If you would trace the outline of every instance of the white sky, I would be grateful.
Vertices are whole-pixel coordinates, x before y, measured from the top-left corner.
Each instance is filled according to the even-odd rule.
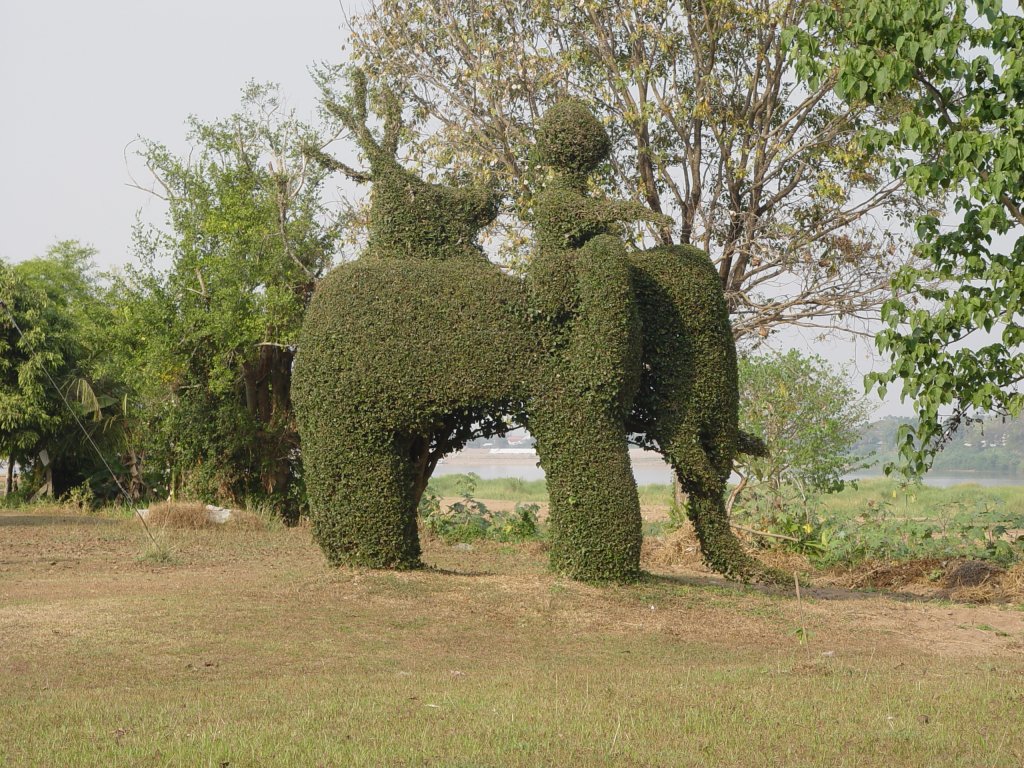
[[[128,263],[131,228],[139,209],[148,221],[162,222],[160,201],[132,187],[125,161],[126,147],[139,135],[161,142],[177,153],[186,151],[184,119],[191,113],[209,121],[237,110],[241,87],[250,79],[280,83],[283,95],[301,119],[312,120],[318,96],[307,69],[317,61],[344,62],[345,16],[363,8],[364,0],[180,0],[158,3],[147,0],[98,0],[94,2],[3,0],[0,4],[0,145],[5,149],[0,180],[0,258],[11,262],[40,255],[56,240],[74,238],[97,248],[100,267],[114,267]],[[862,375],[876,363],[870,343],[818,340],[813,332],[786,333],[773,347],[794,346],[848,367],[855,387],[860,388]],[[892,393],[878,414],[908,412]]]
[[[0,258],[15,261],[43,254],[56,239],[78,239],[99,249],[98,262],[105,267],[126,263],[134,211],[160,203],[130,186],[124,158],[125,146],[139,135],[165,143],[173,150],[185,150],[185,118],[193,113],[206,120],[226,116],[238,108],[241,87],[249,80],[281,82],[283,93],[302,119],[312,117],[318,95],[306,69],[316,61],[342,61],[344,15],[338,0],[177,0],[159,3],[148,0],[98,0],[94,2],[4,0],[0,5],[0,142],[5,154],[0,179]],[[353,0],[343,0],[349,12],[361,5]]]

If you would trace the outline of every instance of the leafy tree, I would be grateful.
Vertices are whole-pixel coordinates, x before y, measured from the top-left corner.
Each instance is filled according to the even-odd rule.
[[[122,443],[116,426],[123,408],[123,384],[107,364],[106,331],[112,319],[104,285],[92,268],[93,249],[73,241],[62,241],[52,246],[44,257],[0,265],[0,296],[6,309],[0,317],[0,450],[8,460],[8,492],[10,488],[10,471],[16,462],[22,467],[22,481],[30,490],[41,486],[58,496],[87,480],[95,491],[112,497],[118,490],[95,450],[102,450],[115,468],[118,464]],[[87,430],[95,446],[82,437],[82,428]],[[49,460],[39,458],[44,451]]]
[[[251,84],[243,90],[241,111],[226,119],[205,123],[193,117],[188,122],[192,151],[180,158],[155,141],[143,140],[140,154],[156,181],[154,191],[168,203],[165,229],[137,228],[136,252],[143,266],[131,272],[123,288],[131,298],[123,307],[125,327],[141,344],[136,379],[144,409],[152,423],[148,443],[148,459],[156,491],[172,494],[183,488],[195,494],[238,502],[250,496],[274,497],[287,517],[297,514],[301,493],[298,445],[289,393],[295,337],[317,280],[332,263],[340,230],[339,220],[328,212],[321,198],[325,172],[303,156],[302,147],[326,140],[284,107],[275,86]]]
[[[941,196],[952,204],[952,217],[937,209],[920,218],[916,227],[923,264],[902,269],[892,282],[897,295],[884,304],[877,345],[892,361],[888,371],[868,378],[883,395],[888,385],[901,381],[903,396],[913,401],[919,421],[900,430],[900,462],[905,471],[918,475],[930,467],[937,450],[951,438],[957,427],[978,410],[1017,415],[1024,411],[1024,398],[1018,386],[1024,378],[1022,299],[1024,284],[1024,22],[1019,5],[990,0],[856,0],[836,6],[820,6],[808,15],[808,30],[793,32],[802,51],[801,75],[811,84],[834,81],[838,96],[884,109],[895,101],[910,99],[897,125],[877,125],[866,135],[861,147],[886,155],[899,152],[892,169],[904,177],[911,191],[923,196]],[[823,35],[840,43],[834,51],[823,48],[818,42]]]
[[[862,465],[862,459],[851,455],[851,449],[858,440],[870,414],[870,408],[849,384],[845,376],[820,357],[792,350],[784,354],[778,353],[739,360],[741,428],[764,440],[769,449],[766,456],[739,456],[735,470],[741,479],[731,494],[730,505],[735,504],[743,492],[755,488],[779,498],[787,485],[801,496],[842,490],[844,474]]]
[[[890,275],[904,257],[897,239],[878,219],[904,220],[918,209],[889,170],[890,149],[866,149],[858,140],[873,124],[892,125],[895,113],[841,101],[832,94],[834,79],[825,75],[811,88],[797,87],[783,30],[802,21],[809,3],[799,0],[771,4],[757,0],[560,0],[556,2],[479,0],[380,0],[353,22],[354,50],[374,77],[401,88],[414,105],[410,123],[424,132],[413,145],[414,159],[459,173],[496,175],[509,192],[514,206],[498,233],[506,257],[515,262],[529,252],[530,232],[519,221],[531,219],[534,197],[547,178],[530,150],[536,124],[546,107],[565,94],[584,98],[604,120],[611,135],[613,151],[600,182],[612,197],[637,199],[655,212],[673,214],[675,227],[653,217],[644,231],[660,244],[689,243],[708,251],[717,266],[738,337],[764,336],[784,324],[848,328],[875,311],[887,294]],[[823,51],[835,51],[836,35],[828,33],[820,41]]]

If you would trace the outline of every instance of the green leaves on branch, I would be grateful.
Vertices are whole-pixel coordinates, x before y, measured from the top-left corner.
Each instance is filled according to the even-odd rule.
[[[808,16],[808,29],[791,33],[799,48],[799,71],[809,84],[832,70],[837,74],[837,92],[845,98],[905,112],[895,128],[877,130],[875,141],[901,151],[894,168],[917,195],[939,195],[949,206],[946,226],[935,212],[919,219],[917,252],[925,262],[919,268],[905,268],[892,280],[895,292],[910,296],[886,304],[881,315],[886,327],[877,337],[878,348],[892,361],[889,371],[867,377],[867,384],[881,389],[900,380],[903,396],[913,402],[920,422],[903,433],[900,468],[913,475],[923,472],[960,423],[979,410],[1018,415],[1024,406],[1019,386],[1024,377],[1020,299],[1024,283],[1024,107],[1024,18],[994,0],[857,0],[844,6],[817,6]],[[838,53],[824,54],[814,40],[822,34],[836,35],[843,44]]]
[[[519,269],[532,258],[531,240],[539,196],[551,181],[548,169],[532,149],[539,115],[566,96],[583,100],[608,130],[612,154],[588,180],[608,196],[647,207],[652,215],[641,224],[627,223],[622,233],[635,244],[691,245],[707,252],[718,269],[737,338],[765,335],[792,322],[841,328],[877,307],[887,294],[889,276],[908,256],[898,235],[876,225],[876,218],[908,222],[925,207],[891,175],[892,147],[863,141],[899,118],[899,111],[880,112],[836,98],[828,69],[809,90],[795,84],[790,29],[802,23],[808,4],[729,0],[698,4],[673,0],[539,2],[535,0],[451,0],[441,3],[412,0],[381,0],[353,20],[352,47],[374,81],[399,87],[409,102],[410,155],[427,167],[498,179],[510,204],[485,235],[499,255]],[[835,35],[825,34],[813,38],[822,55],[839,50]]]
[[[844,375],[818,356],[806,356],[795,350],[786,353],[744,358],[739,362],[741,429],[762,438],[768,447],[768,455],[761,457],[739,456],[736,469],[749,485],[778,489],[785,485],[797,486],[804,494],[834,492],[842,489],[844,475],[860,466],[863,459],[850,454],[871,411],[862,398],[851,388]]]
[[[190,154],[178,157],[156,141],[143,140],[140,154],[168,205],[165,227],[137,229],[135,251],[143,266],[130,274],[125,286],[126,321],[138,336],[135,354],[138,393],[149,421],[146,444],[153,485],[163,495],[184,489],[205,499],[239,503],[250,497],[271,498],[279,510],[294,518],[302,501],[297,437],[290,402],[291,364],[299,328],[315,284],[335,258],[341,222],[321,201],[326,171],[306,158],[304,148],[325,143],[325,130],[302,123],[284,105],[275,86],[251,83],[244,89],[240,112],[214,122],[189,121]]]

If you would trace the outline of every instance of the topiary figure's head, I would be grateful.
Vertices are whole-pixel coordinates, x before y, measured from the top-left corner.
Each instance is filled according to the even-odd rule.
[[[536,154],[540,162],[557,170],[577,176],[586,176],[596,169],[599,164],[608,158],[611,148],[610,139],[604,127],[584,101],[568,98],[560,101],[547,110],[539,122],[536,139]]]

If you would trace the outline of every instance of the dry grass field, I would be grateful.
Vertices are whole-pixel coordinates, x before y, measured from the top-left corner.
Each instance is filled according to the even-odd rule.
[[[397,573],[329,569],[305,529],[261,529],[254,525],[157,531],[172,556],[149,553],[139,522],[99,519],[68,521],[57,513],[9,511],[0,515],[0,766],[679,766],[1024,766],[1024,611],[1012,605],[969,605],[906,594],[846,590],[831,584],[802,590],[752,588],[726,582],[704,571],[686,542],[652,544],[645,555],[650,577],[635,585],[595,588],[549,574],[543,544],[426,545],[427,570]]]

